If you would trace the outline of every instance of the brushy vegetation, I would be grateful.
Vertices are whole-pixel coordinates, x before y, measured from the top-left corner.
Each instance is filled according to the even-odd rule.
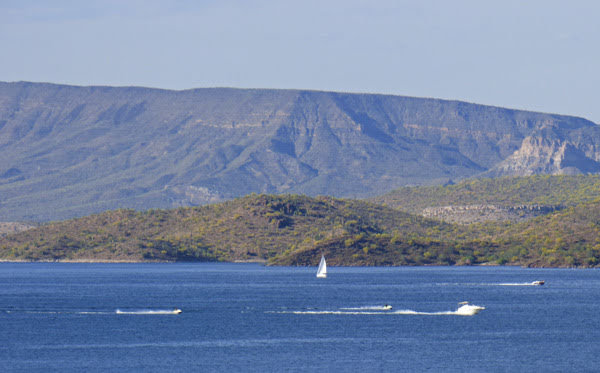
[[[315,265],[323,252],[331,265],[471,265],[482,264],[548,267],[600,267],[600,196],[597,177],[534,177],[514,179],[516,185],[510,186],[510,179],[500,179],[504,192],[491,188],[493,181],[481,180],[444,188],[449,192],[437,195],[465,195],[469,186],[481,193],[486,187],[498,202],[503,192],[508,195],[502,200],[520,204],[528,202],[542,204],[544,192],[547,203],[570,206],[562,210],[521,223],[491,222],[466,225],[448,224],[370,202],[322,197],[313,198],[300,195],[252,195],[222,203],[200,207],[138,212],[131,210],[117,210],[73,220],[51,223],[26,231],[0,238],[0,260],[118,260],[141,261],[262,261],[276,265]],[[534,193],[523,185],[541,185],[550,187]],[[448,198],[431,198],[427,200],[439,205],[449,202]],[[556,183],[566,190],[554,190]]]
[[[404,187],[379,197],[374,198],[370,201],[414,213],[420,213],[425,208],[430,207],[460,205],[490,204],[509,205],[526,205],[571,206],[592,201],[600,197],[600,175],[559,176],[543,175],[537,175],[526,177],[507,177],[488,179],[469,179],[453,185],[422,187]]]
[[[102,260],[154,260],[167,261],[198,260],[203,261],[266,260],[285,254],[318,246],[324,243],[341,239],[345,247],[363,249],[366,237],[413,237],[426,236],[429,227],[442,227],[437,230],[449,229],[449,225],[433,221],[362,201],[344,200],[327,197],[312,198],[298,195],[252,195],[223,203],[199,207],[139,212],[132,210],[118,210],[66,221],[47,224],[38,228],[5,237],[0,240],[0,256],[5,259],[44,260],[79,260],[92,258]]]

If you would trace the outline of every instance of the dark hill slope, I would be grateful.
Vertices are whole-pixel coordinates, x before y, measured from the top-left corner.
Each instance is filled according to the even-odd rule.
[[[505,109],[461,102],[379,95],[283,90],[202,89],[175,91],[141,88],[85,87],[28,83],[0,83],[0,221],[63,219],[118,208],[162,208],[203,204],[256,192],[320,194],[357,197],[381,194],[403,185],[431,184],[450,179],[459,179],[486,172],[497,174],[539,172],[596,172],[599,156],[596,146],[600,141],[600,130],[594,123],[578,118]]]

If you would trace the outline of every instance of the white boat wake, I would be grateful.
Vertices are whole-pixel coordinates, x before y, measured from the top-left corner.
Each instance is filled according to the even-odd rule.
[[[272,313],[306,315],[416,315],[439,316],[449,315],[466,316],[474,316],[486,308],[486,307],[469,304],[463,302],[457,310],[453,311],[431,312],[424,312],[411,310],[405,309],[407,310],[386,311],[383,307],[370,307],[348,308],[341,308],[338,310],[314,310],[292,311],[284,311],[268,312]]]
[[[438,283],[437,286],[541,286],[545,284],[545,281],[541,280],[529,282],[513,283]]]
[[[541,286],[545,284],[545,282],[540,280],[537,281],[521,283],[502,283],[496,285],[500,286]]]
[[[80,315],[103,315],[114,314],[114,312],[92,311],[81,311],[59,310],[5,310],[5,312],[9,314],[13,313],[18,314],[18,313],[31,314],[38,314],[61,315],[69,315],[73,314]]]
[[[390,310],[393,308],[389,305],[386,305],[382,306],[372,306],[354,307],[340,308],[340,310],[347,311],[385,311]]]
[[[37,314],[67,315],[113,315],[117,314],[124,315],[176,315],[182,313],[182,309],[158,309],[122,310],[118,309],[114,311],[97,311],[85,310],[81,311],[73,310],[26,310],[28,309],[20,310],[16,309],[0,310],[0,312],[4,312],[8,314],[14,313]]]
[[[176,315],[181,313],[183,312],[179,309],[167,310],[130,310],[126,311],[118,309],[114,312],[117,314],[126,315]]]

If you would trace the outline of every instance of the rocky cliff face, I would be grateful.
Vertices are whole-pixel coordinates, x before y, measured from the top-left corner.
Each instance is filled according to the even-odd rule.
[[[27,83],[0,83],[0,221],[62,219],[122,207],[141,209],[194,205],[219,201],[253,192],[323,194],[344,197],[360,197],[380,194],[404,185],[432,184],[483,174],[526,174],[530,172],[597,172],[599,126],[580,118],[528,112],[450,101],[393,96],[286,90],[203,89],[176,91],[140,88],[84,87]]]
[[[24,231],[35,228],[37,226],[36,225],[14,222],[0,222],[0,237],[9,234],[16,233]]]
[[[596,145],[600,139],[598,127],[578,128],[573,131],[556,131],[562,128],[544,127],[531,135],[525,137],[520,146],[516,151],[485,174],[491,176],[527,176],[537,174],[572,175],[579,174],[596,173],[600,172],[600,152]]]

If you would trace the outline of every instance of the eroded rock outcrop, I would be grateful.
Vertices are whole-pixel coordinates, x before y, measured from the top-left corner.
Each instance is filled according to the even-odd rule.
[[[16,233],[28,230],[36,227],[35,225],[17,222],[0,222],[0,236],[2,236],[13,233]]]
[[[517,222],[527,220],[539,216],[551,213],[555,211],[560,210],[563,206],[525,205],[507,206],[488,204],[483,204],[479,205],[448,206],[438,207],[430,207],[423,210],[422,215],[429,218],[433,218],[452,223],[467,224],[488,221],[504,221]]]
[[[527,176],[537,174],[570,175],[594,173],[600,172],[600,152],[596,145],[600,139],[598,128],[592,128],[584,130],[580,129],[571,133],[560,133],[554,128],[547,128],[524,138],[519,148],[511,155],[487,172],[485,176]]]

